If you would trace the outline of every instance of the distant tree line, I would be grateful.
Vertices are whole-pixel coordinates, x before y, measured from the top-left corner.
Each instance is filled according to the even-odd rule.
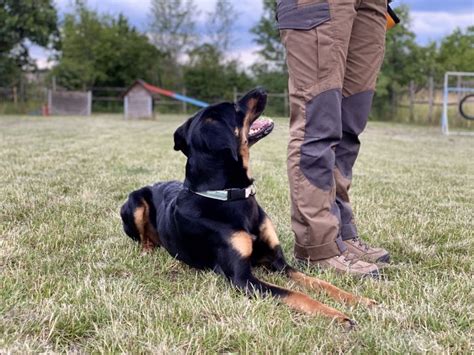
[[[185,87],[188,94],[203,100],[212,101],[232,98],[234,88],[243,91],[255,85],[262,85],[272,92],[283,92],[287,87],[287,75],[284,49],[281,43],[275,21],[275,0],[263,0],[264,9],[261,19],[251,30],[259,50],[259,60],[249,68],[243,68],[239,60],[226,55],[234,48],[233,27],[239,15],[229,0],[218,0],[212,13],[200,14],[194,0],[152,0],[149,12],[149,24],[144,34],[131,25],[125,15],[102,15],[89,8],[85,0],[75,0],[73,8],[59,23],[53,0],[0,0],[0,80],[2,86],[15,85],[23,72],[34,70],[35,66],[28,53],[29,44],[35,44],[55,50],[52,60],[56,62],[49,76],[55,76],[57,84],[68,89],[89,89],[93,87],[126,87],[138,78],[169,89],[180,91]],[[415,35],[409,28],[410,21],[408,8],[403,6],[397,10],[403,22],[387,34],[385,61],[378,81],[375,108],[376,115],[389,112],[396,93],[412,81],[422,86],[430,75],[439,81],[446,70],[474,71],[474,25],[463,31],[457,30],[439,42],[422,46],[416,43]],[[205,16],[207,25],[205,29],[196,30],[197,16]]]
[[[31,59],[29,53],[28,43],[33,43],[40,46],[53,48],[58,46],[60,34],[57,24],[58,19],[56,10],[51,0],[0,0],[0,80],[1,86],[6,85],[13,85],[17,84],[22,72],[35,69],[35,64]]]

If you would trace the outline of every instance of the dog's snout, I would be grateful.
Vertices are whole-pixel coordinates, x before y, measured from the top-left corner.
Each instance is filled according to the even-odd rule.
[[[243,109],[241,110],[246,113],[250,119],[250,123],[254,121],[262,114],[265,109],[267,102],[267,91],[262,87],[257,87],[249,92],[238,102],[238,106]]]
[[[257,114],[261,114],[265,109],[267,101],[267,93],[266,89],[262,87],[258,87],[256,90],[257,102],[256,112]]]
[[[265,97],[266,99],[267,95],[267,90],[265,88],[261,87],[257,87],[255,90],[255,92],[258,96]]]

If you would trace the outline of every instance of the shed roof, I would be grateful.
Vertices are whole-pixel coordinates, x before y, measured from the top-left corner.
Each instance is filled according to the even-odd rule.
[[[144,80],[138,79],[133,84],[128,87],[126,91],[122,94],[122,98],[128,95],[131,90],[138,85],[144,88],[150,95],[155,97],[161,95],[169,96],[173,94],[171,91],[169,91],[162,89],[150,84],[146,83]]]

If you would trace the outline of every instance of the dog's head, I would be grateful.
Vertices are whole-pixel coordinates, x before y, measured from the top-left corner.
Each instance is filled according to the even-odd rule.
[[[222,103],[210,106],[202,110],[179,127],[174,134],[174,149],[182,152],[187,156],[186,179],[198,182],[202,186],[204,181],[218,177],[222,180],[224,176],[237,185],[243,185],[251,183],[249,167],[249,149],[251,144],[249,140],[249,133],[251,125],[263,112],[266,105],[267,95],[265,89],[257,88],[248,93],[236,103]]]

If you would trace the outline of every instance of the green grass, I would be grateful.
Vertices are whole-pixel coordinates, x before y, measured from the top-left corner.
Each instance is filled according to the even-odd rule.
[[[172,133],[184,117],[164,116],[156,121],[128,122],[113,116],[99,116],[91,118],[39,118],[2,116],[0,122],[0,352],[205,352],[351,352],[359,353],[424,352],[467,353],[473,350],[473,286],[474,137],[442,137],[436,129],[371,122],[363,138],[361,155],[356,167],[352,194],[360,231],[367,241],[390,249],[393,260],[382,281],[357,280],[327,272],[307,271],[346,289],[379,300],[382,306],[372,310],[361,307],[351,308],[335,303],[323,295],[311,294],[344,311],[358,321],[359,327],[351,333],[325,320],[295,313],[271,299],[249,299],[230,287],[224,279],[209,272],[197,272],[174,260],[163,249],[147,256],[140,256],[140,249],[122,231],[118,211],[130,191],[158,180],[183,179],[185,157],[172,150]],[[287,122],[278,119],[275,132],[252,149],[252,167],[258,190],[258,200],[275,222],[288,258],[293,263],[286,165]],[[297,287],[281,276],[258,271],[259,277],[287,287]]]

